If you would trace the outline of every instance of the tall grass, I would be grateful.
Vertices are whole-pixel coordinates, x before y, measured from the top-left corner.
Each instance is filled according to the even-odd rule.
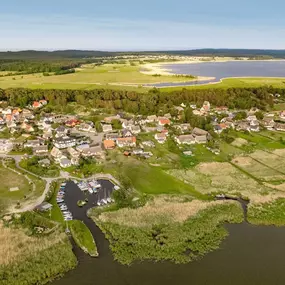
[[[11,221],[0,222],[0,284],[16,284],[43,284],[71,269],[74,268],[77,262],[67,237],[53,222],[33,213],[25,213],[20,217]],[[38,228],[45,229],[44,231],[36,232]]]
[[[254,204],[250,204],[248,208],[248,218],[247,218],[250,223],[258,225],[269,225],[284,226],[285,224],[285,198],[279,198],[281,199],[276,199],[275,201],[264,203]]]
[[[205,208],[196,209],[197,212],[191,216],[188,208],[195,204],[180,202],[181,211],[172,216],[172,220],[169,219],[169,213],[170,209],[167,205],[159,214],[159,219],[155,215],[151,215],[149,211],[138,209],[129,211],[129,215],[122,214],[123,209],[112,213],[109,217],[109,213],[93,217],[97,224],[102,230],[110,242],[110,246],[116,260],[123,264],[129,264],[137,260],[145,260],[145,259],[158,261],[163,260],[169,260],[178,263],[184,263],[196,259],[213,250],[218,248],[222,240],[227,236],[227,232],[222,225],[224,222],[238,223],[243,221],[243,213],[240,205],[234,202],[214,204]],[[188,212],[188,216],[182,213],[184,211]],[[163,212],[166,218],[163,220]],[[124,223],[123,218],[127,220]],[[145,218],[147,222],[143,222]],[[118,219],[115,215],[118,214]]]

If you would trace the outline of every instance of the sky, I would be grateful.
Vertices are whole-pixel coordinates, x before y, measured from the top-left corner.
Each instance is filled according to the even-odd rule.
[[[269,1],[259,0],[161,0],[75,0],[50,0],[46,1],[32,0],[11,0],[1,1],[0,10],[0,50],[24,50],[28,49],[41,50],[74,49],[119,51],[193,49],[200,48],[245,48],[268,49],[285,49],[285,19],[284,15],[285,5],[285,0],[273,0]]]

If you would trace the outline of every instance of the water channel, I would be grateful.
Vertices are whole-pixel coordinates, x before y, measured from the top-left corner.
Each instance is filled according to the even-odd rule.
[[[229,236],[222,244],[220,249],[208,254],[200,260],[188,264],[178,265],[168,262],[139,262],[129,266],[124,266],[114,261],[108,242],[93,221],[86,216],[87,209],[94,206],[98,198],[93,194],[88,203],[84,208],[79,208],[76,203],[85,196],[77,186],[72,182],[67,183],[66,203],[76,219],[83,220],[90,229],[96,241],[100,256],[99,258],[92,258],[85,254],[77,247],[73,248],[78,259],[79,263],[76,269],[68,273],[61,279],[54,281],[53,285],[164,285],[182,285],[186,284],[203,285],[280,285],[285,284],[285,228],[258,226],[253,226],[245,222],[238,225],[225,225],[229,232]],[[109,181],[99,181],[102,186],[109,194],[113,186]]]

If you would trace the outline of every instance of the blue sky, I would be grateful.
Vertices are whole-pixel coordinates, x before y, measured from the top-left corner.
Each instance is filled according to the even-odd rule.
[[[227,0],[145,0],[141,1],[131,0],[76,0],[50,0],[46,1],[32,0],[10,0],[0,4],[0,50],[12,50],[35,49],[47,50],[62,49],[120,50],[159,50],[205,48],[249,48],[272,49],[285,49],[285,19],[284,15],[285,5],[285,0],[241,0],[237,1]]]

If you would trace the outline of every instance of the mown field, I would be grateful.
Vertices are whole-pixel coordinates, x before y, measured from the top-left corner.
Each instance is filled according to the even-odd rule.
[[[1,209],[3,210],[7,208],[13,204],[16,204],[20,199],[20,201],[24,200],[26,196],[30,195],[32,190],[32,186],[30,186],[28,180],[22,175],[16,173],[2,166],[2,162],[0,162],[0,175],[1,179],[0,192],[0,212],[1,214]],[[9,189],[14,187],[18,187],[20,191],[9,191],[11,190]]]

